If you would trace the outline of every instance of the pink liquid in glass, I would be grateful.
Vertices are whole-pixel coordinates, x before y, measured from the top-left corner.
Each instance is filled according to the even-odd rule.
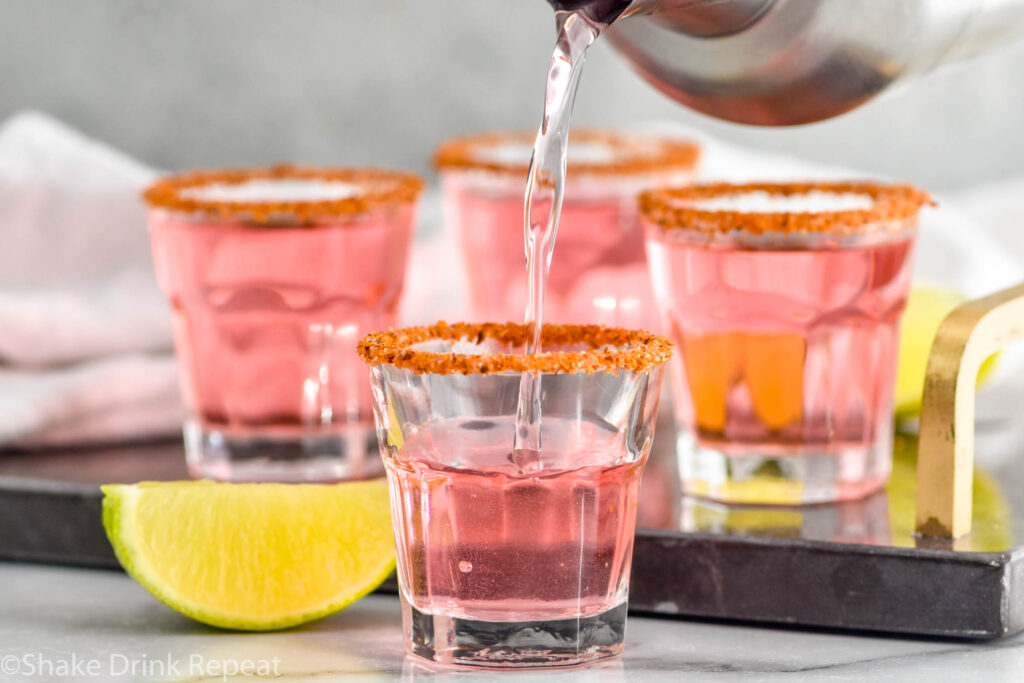
[[[644,459],[628,457],[623,435],[572,419],[545,416],[542,426],[544,447],[538,458],[539,471],[524,473],[514,462],[511,445],[512,415],[490,420],[453,419],[436,422],[410,435],[403,445],[401,458],[386,458],[396,532],[399,571],[406,601],[412,610],[405,619],[430,618],[433,631],[456,619],[474,622],[528,623],[573,620],[575,632],[578,619],[602,619],[611,630],[623,628],[640,476]]]
[[[401,291],[415,209],[409,205],[348,219],[297,226],[254,226],[241,222],[183,215],[161,210],[152,211],[150,224],[157,274],[171,304],[175,345],[181,365],[184,398],[189,417],[186,432],[190,469],[194,475],[228,479],[265,479],[298,480],[365,476],[367,441],[374,427],[365,367],[355,352],[356,343],[365,333],[393,325]]]
[[[680,433],[680,473],[689,492],[736,502],[798,503],[861,497],[885,484],[891,467],[892,406],[900,320],[908,292],[911,273],[912,232],[880,242],[816,248],[761,248],[696,243],[692,239],[648,225],[648,257],[664,321],[678,350],[672,364],[676,420]]]
[[[633,179],[602,179],[589,188],[571,181],[565,192],[558,228],[557,243],[546,284],[544,303],[544,320],[566,323],[597,324],[634,329],[660,330],[660,320],[652,297],[644,251],[642,230],[637,218],[636,195],[642,187]],[[522,321],[528,294],[523,247],[523,183],[506,178],[482,182],[478,174],[448,171],[441,176],[446,225],[456,232],[467,274],[469,313],[477,321]],[[682,182],[690,177],[684,172],[662,178],[661,182]]]

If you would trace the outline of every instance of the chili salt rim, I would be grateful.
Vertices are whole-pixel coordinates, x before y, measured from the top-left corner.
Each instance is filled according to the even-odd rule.
[[[935,201],[927,192],[906,184],[886,184],[868,181],[847,181],[843,182],[756,183],[737,184],[717,183],[650,190],[640,194],[639,203],[641,216],[667,230],[682,228],[707,233],[741,231],[752,234],[777,233],[831,233],[848,234],[866,231],[870,228],[915,220],[920,209],[925,206],[935,206]],[[834,194],[855,194],[871,198],[871,206],[863,209],[845,209],[832,211],[788,212],[769,212],[701,209],[695,206],[679,205],[679,201],[707,199],[757,192],[786,197],[816,192]]]
[[[607,146],[615,155],[611,160],[600,162],[575,162],[570,159],[567,168],[568,175],[598,175],[602,176],[629,175],[676,170],[693,172],[700,158],[701,148],[694,142],[665,136],[637,133],[625,133],[586,129],[573,129],[570,142]],[[533,145],[534,134],[523,132],[494,132],[454,138],[441,144],[434,153],[434,167],[440,170],[458,169],[465,170],[477,170],[509,175],[526,176],[529,171],[529,163],[504,162],[479,156],[476,151],[484,147],[499,147],[506,144],[520,144]]]
[[[376,208],[415,201],[424,186],[422,178],[409,172],[375,168],[308,167],[285,165],[277,165],[272,167],[213,170],[202,170],[168,176],[156,181],[143,192],[143,198],[150,206],[188,213],[199,213],[224,217],[242,216],[257,222],[267,222],[283,215],[303,221],[361,214]],[[353,196],[320,200],[261,201],[241,200],[218,200],[187,196],[186,190],[214,184],[238,185],[252,180],[305,180],[339,182],[359,186],[364,192]]]
[[[442,321],[434,325],[414,327],[371,333],[358,344],[358,354],[369,365],[387,364],[421,374],[498,374],[508,372],[530,372],[560,374],[630,371],[642,373],[668,361],[672,353],[672,344],[664,337],[643,331],[590,325],[545,324],[542,328],[542,347],[588,343],[590,350],[544,352],[533,354],[496,353],[479,355],[423,351],[409,348],[413,345],[432,340],[471,340],[476,343],[489,339],[511,346],[523,346],[531,333],[528,325],[513,323],[449,323]]]

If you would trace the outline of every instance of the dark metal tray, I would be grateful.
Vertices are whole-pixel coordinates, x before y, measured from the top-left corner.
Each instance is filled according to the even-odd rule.
[[[947,316],[933,342],[922,403],[920,464],[916,437],[901,435],[895,441],[893,476],[887,490],[863,500],[839,504],[798,507],[724,506],[681,496],[670,428],[662,427],[643,478],[629,608],[638,612],[828,628],[979,639],[998,638],[1024,629],[1024,471],[1013,458],[1001,458],[1002,469],[985,474],[973,470],[974,386],[980,365],[988,355],[1024,337],[1024,284],[963,305]],[[0,558],[106,567],[118,567],[101,525],[101,483],[186,478],[182,448],[176,441],[119,448],[0,454]]]
[[[996,638],[1024,629],[1024,546],[1019,545],[1024,527],[1024,474],[1018,467],[975,478],[974,531],[958,542],[923,541],[914,537],[914,438],[898,437],[893,481],[887,491],[858,502],[797,508],[771,507],[728,507],[681,497],[668,429],[662,429],[644,477],[635,550],[630,605],[635,612],[763,622],[790,625],[971,638]],[[114,568],[118,566],[101,526],[99,483],[181,479],[187,476],[179,441],[97,449],[0,453],[0,559]]]

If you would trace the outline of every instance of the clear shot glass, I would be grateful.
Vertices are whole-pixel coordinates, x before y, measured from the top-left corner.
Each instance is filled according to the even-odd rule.
[[[562,322],[657,330],[659,321],[650,290],[636,200],[642,189],[690,182],[699,158],[699,147],[693,143],[669,137],[573,129],[570,143],[566,190],[559,221],[558,236],[545,297],[545,318]],[[468,283],[469,315],[475,320],[521,320],[525,309],[527,288],[523,249],[523,201],[534,136],[527,133],[493,133],[449,140],[437,149],[434,161],[441,175],[445,225],[460,245]]]
[[[664,364],[672,353],[668,340],[646,333],[591,326],[543,326],[543,354],[523,355],[528,328],[519,324],[441,324],[369,335],[360,345],[360,354],[370,366],[379,441],[390,485],[406,648],[411,654],[439,663],[495,668],[570,666],[614,656],[622,650],[640,476],[651,446]],[[526,373],[539,374],[543,389],[540,450],[518,451],[513,447],[519,386]]]
[[[149,226],[158,280],[169,301],[187,419],[184,428],[187,463],[192,476],[226,480],[320,481],[365,477],[378,470],[370,393],[355,344],[369,331],[394,325],[422,181],[412,174],[383,170],[278,167],[262,169],[197,172],[164,178],[148,188]]]
[[[686,493],[729,503],[803,504],[862,498],[884,486],[891,470],[894,380],[901,317],[908,293],[919,210],[931,201],[927,194],[909,186],[855,183],[712,185],[650,191],[640,198],[653,288],[668,333],[678,351],[671,367],[680,476]]]

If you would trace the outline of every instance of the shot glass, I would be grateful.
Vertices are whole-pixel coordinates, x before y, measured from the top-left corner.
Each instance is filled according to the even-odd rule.
[[[617,655],[622,649],[640,476],[652,443],[664,361],[672,354],[668,340],[646,333],[591,326],[543,326],[541,355],[522,354],[529,328],[520,324],[441,324],[369,335],[360,345],[360,355],[370,365],[379,442],[390,486],[406,651],[437,663],[497,668],[575,665]],[[513,448],[520,381],[539,376],[543,388],[539,451]]]
[[[569,147],[566,190],[560,216],[557,241],[545,296],[545,318],[562,322],[657,330],[659,319],[653,302],[645,261],[642,232],[637,216],[636,196],[646,188],[690,182],[700,154],[697,144],[667,137],[574,129]],[[523,247],[523,201],[533,140],[531,133],[487,134],[449,140],[438,149],[434,159],[441,176],[445,225],[460,245],[468,283],[469,315],[475,320],[522,320],[527,292]]]
[[[164,178],[145,191],[157,278],[170,303],[187,420],[184,429],[187,463],[192,476],[226,480],[317,481],[364,477],[378,471],[370,392],[355,346],[368,331],[394,325],[422,181],[412,174],[370,169],[279,168],[198,172]]]
[[[861,498],[884,486],[891,470],[894,380],[901,316],[909,290],[912,255],[919,211],[932,201],[927,194],[909,186],[855,183],[712,185],[650,191],[640,198],[652,281],[665,326],[679,351],[671,368],[680,474],[685,492],[729,503],[802,504]]]

